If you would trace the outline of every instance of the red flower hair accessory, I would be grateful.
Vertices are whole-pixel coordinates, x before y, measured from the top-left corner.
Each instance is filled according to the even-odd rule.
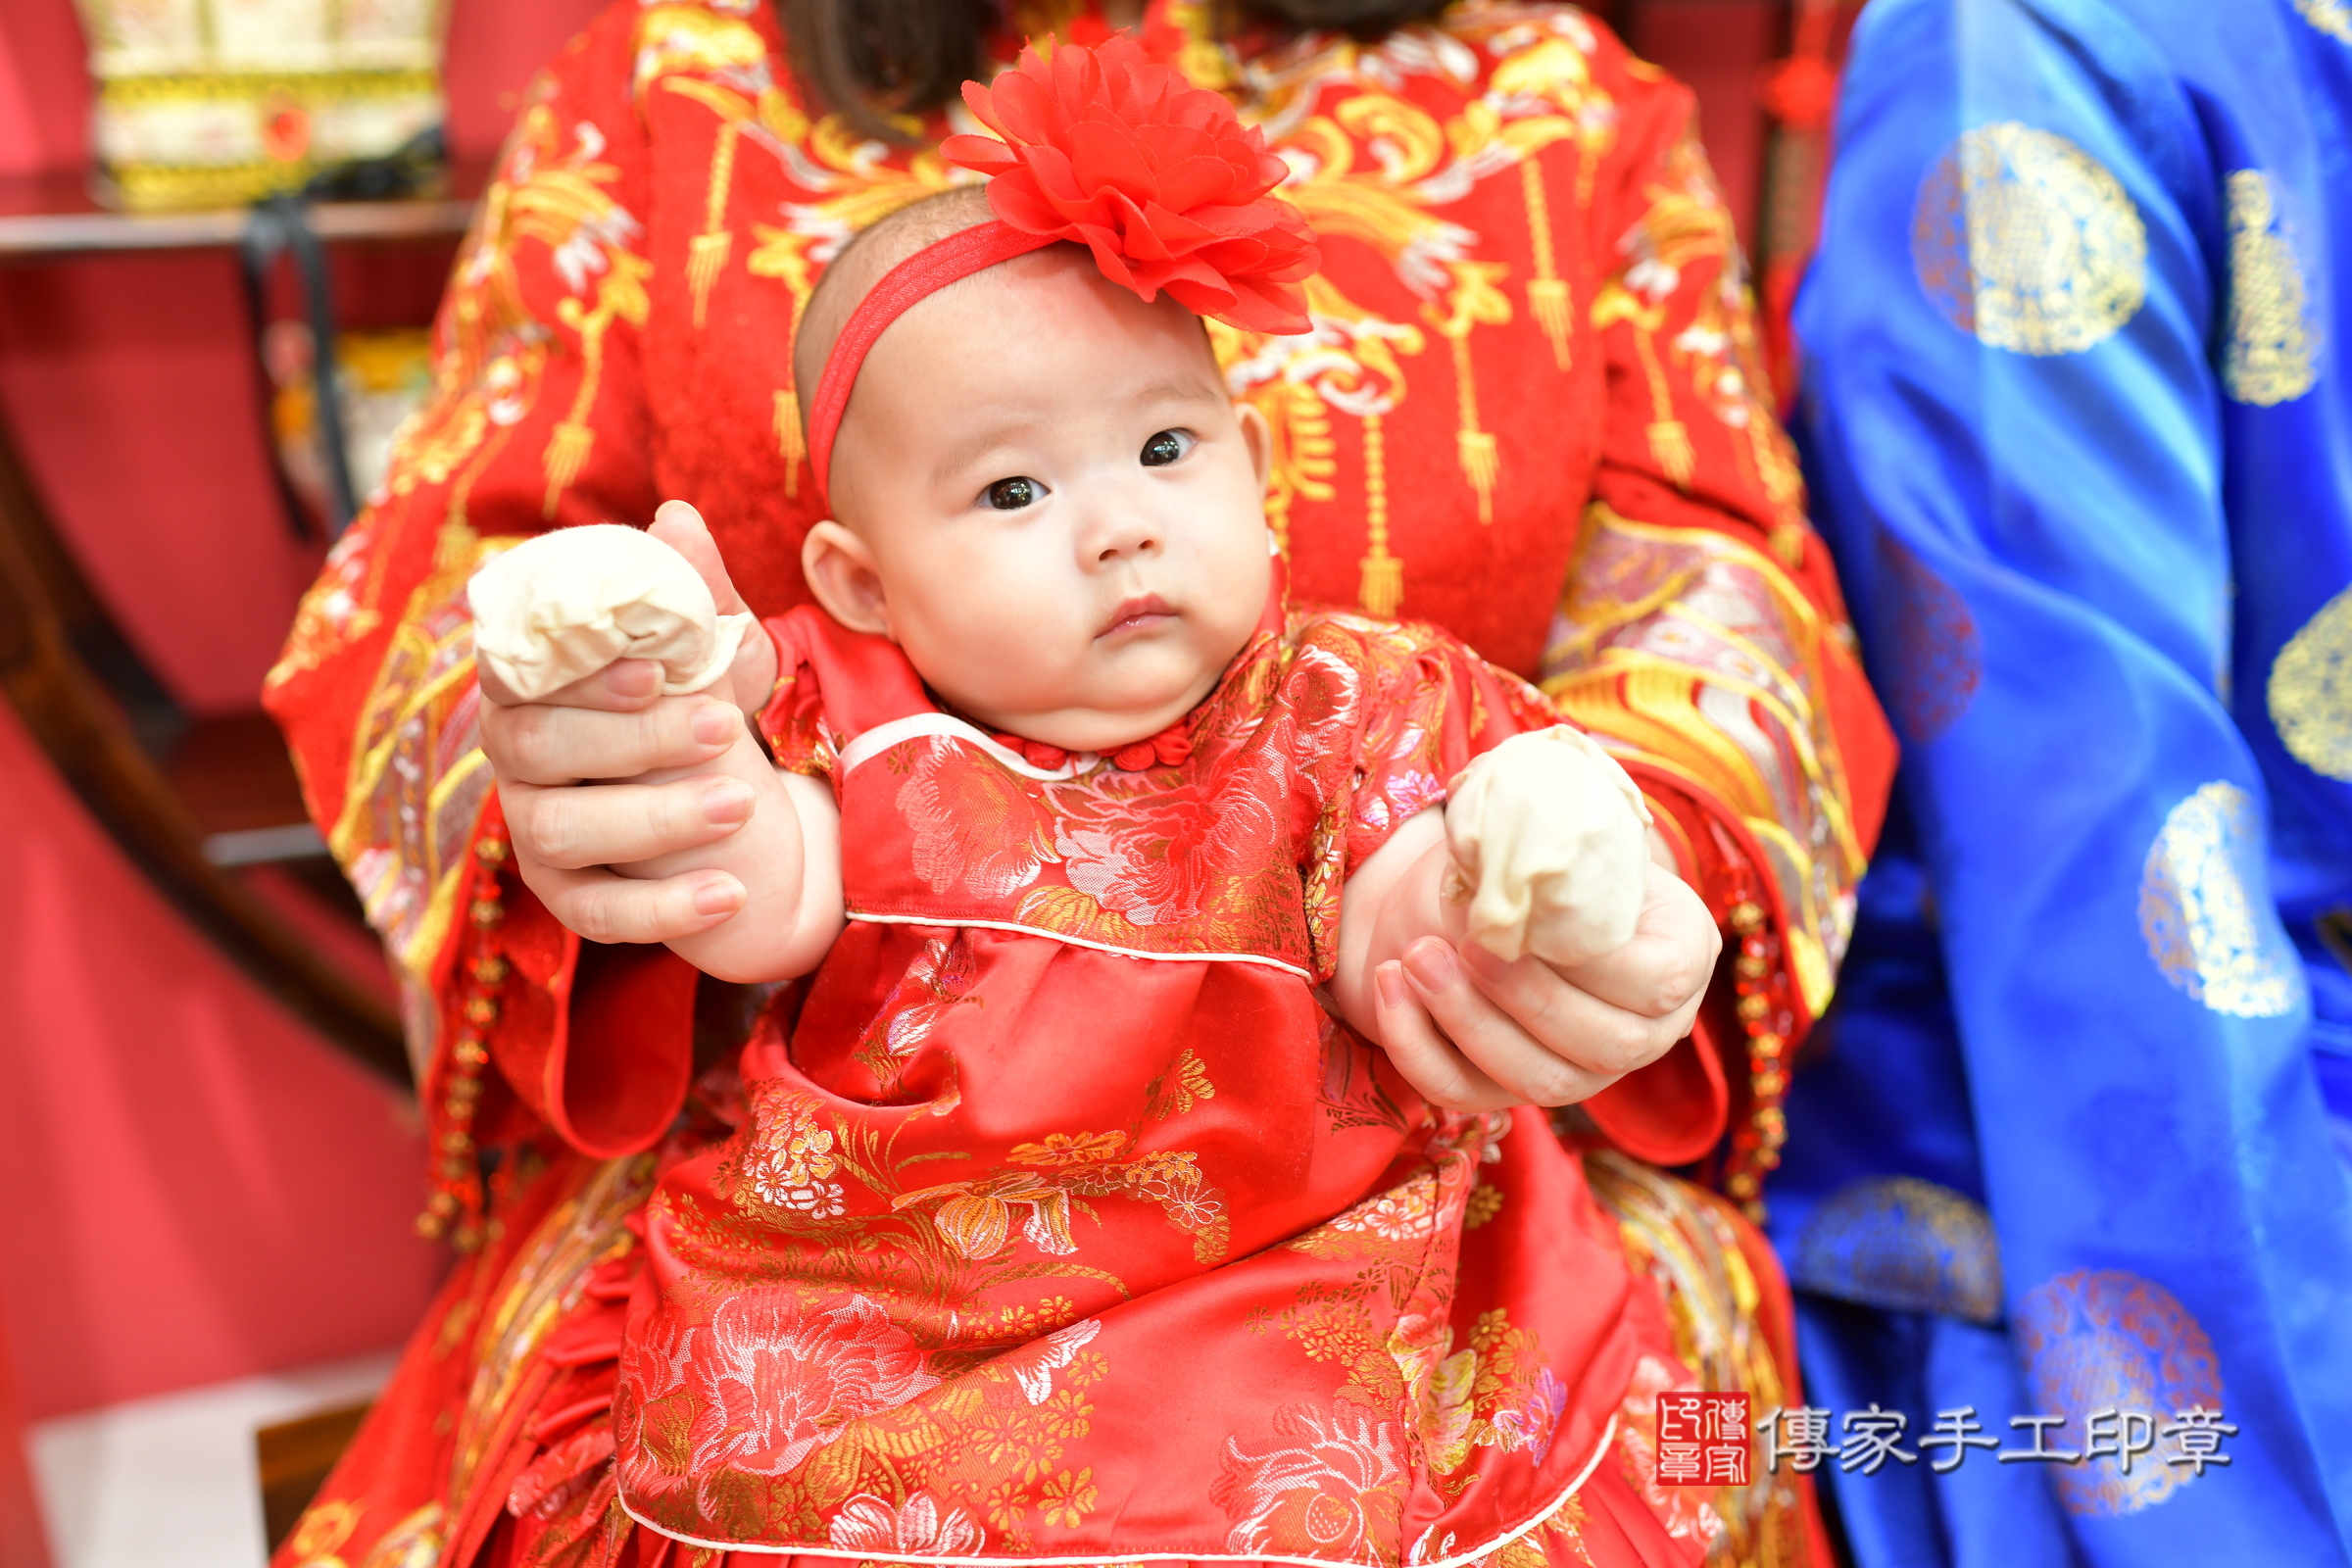
[[[1002,139],[966,134],[948,138],[941,153],[960,166],[991,176],[988,199],[998,219],[946,238],[900,263],[859,303],[829,353],[809,413],[809,456],[818,490],[828,492],[831,449],[862,361],[885,329],[917,301],[958,279],[1060,240],[1086,245],[1104,276],[1151,302],[1163,290],[1190,310],[1249,330],[1284,334],[1309,330],[1301,282],[1321,265],[1314,235],[1299,211],[1270,193],[1288,172],[1221,96],[1194,86],[1122,34],[1095,48],[1063,43],[1045,58],[1030,48],[991,86],[965,83],[965,102]]]
[[[1163,289],[1189,309],[1245,329],[1281,334],[1309,330],[1300,282],[1317,270],[1320,258],[1312,231],[1298,210],[1271,194],[1288,169],[1219,94],[1192,86],[1176,70],[1151,60],[1134,39],[1118,34],[1095,49],[1063,45],[1046,59],[1030,48],[989,87],[967,81],[961,92],[971,111],[1003,140],[968,134],[949,138],[940,149],[947,160],[992,177],[988,198],[999,219],[1017,231],[1086,244],[1103,274],[1150,302]]]

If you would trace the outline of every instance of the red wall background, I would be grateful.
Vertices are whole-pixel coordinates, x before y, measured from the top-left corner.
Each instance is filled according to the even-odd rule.
[[[424,1155],[408,1103],[299,1025],[208,948],[117,854],[0,704],[0,1356],[13,1363],[21,1412],[29,1419],[398,1344],[416,1318],[442,1259],[411,1234]],[[0,405],[51,511],[102,593],[174,696],[197,712],[248,710],[316,558],[292,540],[270,486],[234,264],[226,255],[175,255],[0,269]],[[84,167],[89,89],[71,0],[9,0],[0,7],[0,175]],[[597,0],[457,0],[451,26],[452,135],[462,158],[491,155],[527,74],[595,10]],[[345,266],[343,292],[357,318],[424,319],[447,256],[386,254]]]
[[[0,705],[0,1433],[8,1423],[4,1367],[13,1361],[22,1412],[30,1419],[398,1343],[416,1316],[441,1260],[409,1233],[423,1158],[409,1106],[288,1017],[181,924],[96,829]],[[225,255],[175,255],[0,269],[0,408],[68,541],[152,666],[185,707],[200,713],[248,710],[317,557],[289,535],[270,485],[233,260]],[[1704,126],[1744,229],[1753,211],[1762,130],[1748,88],[1781,24],[1775,0],[1651,0],[1630,30],[1634,44],[1700,88]],[[0,8],[0,175],[84,167],[89,90],[71,0],[7,0]],[[486,160],[504,133],[518,87],[602,0],[455,0],[448,50],[452,144],[461,160]],[[340,293],[352,325],[423,320],[447,251],[344,257]]]

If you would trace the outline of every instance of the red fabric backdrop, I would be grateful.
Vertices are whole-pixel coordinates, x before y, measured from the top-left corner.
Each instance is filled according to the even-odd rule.
[[[415,1321],[441,1263],[408,1229],[419,1200],[422,1151],[407,1105],[310,1033],[214,954],[115,852],[0,705],[0,1344],[11,1348],[24,1413],[33,1418],[397,1344]],[[51,509],[102,592],[174,695],[201,713],[254,709],[260,681],[316,562],[291,540],[270,490],[232,260],[189,254],[0,270],[0,402]],[[10,0],[0,8],[0,175],[83,167],[89,91],[71,0]],[[489,156],[531,71],[596,9],[597,0],[457,0],[451,34],[453,135],[461,156]],[[423,320],[447,253],[347,263],[344,290],[360,319]]]

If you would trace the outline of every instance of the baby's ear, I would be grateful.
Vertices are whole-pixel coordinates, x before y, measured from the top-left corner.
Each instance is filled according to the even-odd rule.
[[[835,620],[851,630],[890,637],[894,640],[883,584],[872,550],[856,533],[833,519],[816,522],[805,540],[802,555],[804,576],[817,602]]]
[[[1270,429],[1263,414],[1253,403],[1240,399],[1234,399],[1235,414],[1262,495],[1269,481],[1272,444]]]

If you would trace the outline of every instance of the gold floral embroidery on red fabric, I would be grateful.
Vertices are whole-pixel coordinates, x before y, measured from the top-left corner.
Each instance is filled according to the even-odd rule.
[[[1443,801],[1447,750],[1500,725],[1523,729],[1552,720],[1542,696],[1427,629],[1323,611],[1295,612],[1284,634],[1261,634],[1191,721],[1192,756],[1181,765],[1132,772],[1100,765],[1067,780],[1034,780],[963,738],[926,733],[899,743],[859,765],[839,787],[855,824],[862,791],[887,795],[889,818],[855,851],[846,874],[852,917],[1008,925],[1139,955],[1258,956],[1306,975],[1326,972],[1334,947],[1340,891],[1349,870],[1410,816]],[[799,713],[786,727],[798,732],[817,725],[814,713]]]

